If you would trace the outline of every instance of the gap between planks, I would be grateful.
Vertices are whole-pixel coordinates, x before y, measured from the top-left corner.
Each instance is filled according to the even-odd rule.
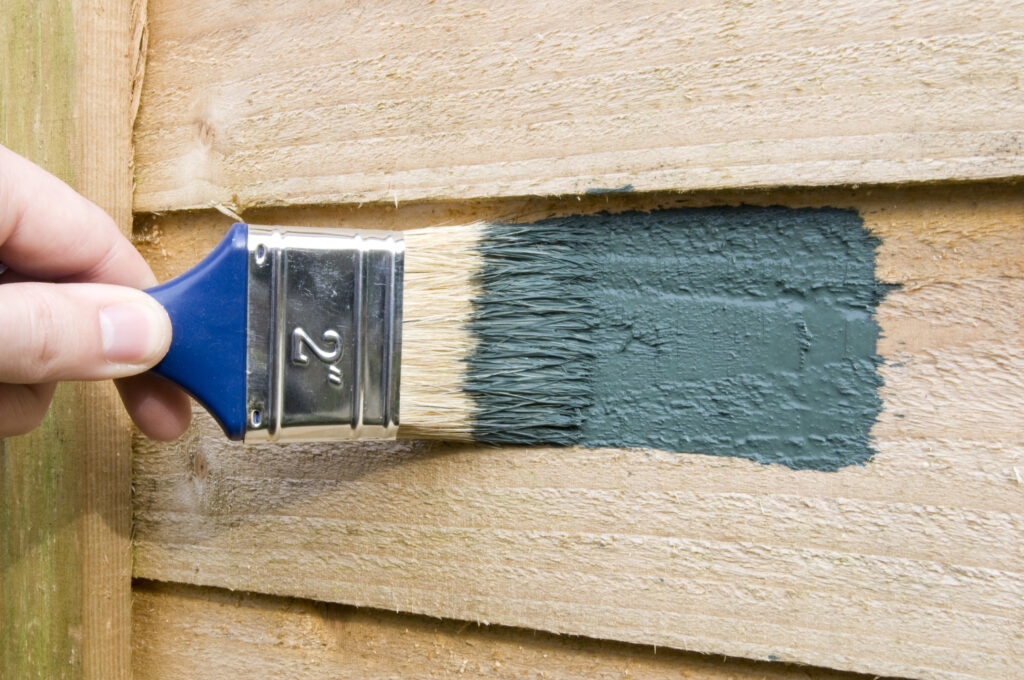
[[[134,594],[134,670],[138,680],[185,680],[201,676],[209,680],[287,676],[296,680],[318,680],[326,677],[368,680],[398,677],[440,678],[467,677],[499,679],[528,676],[556,680],[560,678],[663,678],[668,676],[712,680],[868,680],[868,676],[811,667],[692,654],[669,649],[547,634],[526,630],[451,621],[300,600],[136,580]]]

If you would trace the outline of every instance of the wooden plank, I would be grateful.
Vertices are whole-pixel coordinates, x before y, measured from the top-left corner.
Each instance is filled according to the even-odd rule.
[[[172,446],[137,440],[135,456],[135,573],[138,577],[225,587],[760,659],[776,658],[838,669],[936,679],[1015,679],[1024,660],[1024,442],[1019,421],[1024,404],[1024,196],[1015,185],[964,184],[935,187],[674,195],[607,195],[555,200],[263,210],[246,216],[256,222],[411,228],[469,220],[689,205],[748,204],[855,207],[880,240],[876,275],[899,286],[879,305],[884,408],[872,433],[877,453],[870,463],[833,472],[799,471],[738,459],[643,450],[513,449],[420,443],[323,445],[246,448],[227,443],[209,417],[200,417],[191,434]],[[230,220],[212,213],[141,217],[140,246],[162,278],[187,266],[214,244]]]
[[[135,587],[133,640],[135,675],[140,680],[191,680],[200,676],[208,680],[285,677],[295,680],[346,679],[370,680],[401,677],[434,678],[466,677],[498,679],[507,678],[634,678],[638,680],[671,677],[716,680],[865,680],[867,676],[804,666],[723,658],[649,647],[407,615],[330,604],[186,586],[141,582]]]
[[[62,385],[43,425],[30,435],[0,441],[0,612],[0,676],[14,678],[127,678],[130,674],[130,428],[111,385]],[[0,24],[0,143],[37,161],[109,212],[126,231],[131,225],[131,133],[144,23],[143,3],[123,0],[16,1],[4,4]]]
[[[148,211],[208,207],[212,202],[248,206],[568,194],[619,187],[648,190],[892,182],[1010,177],[1024,174],[1024,93],[1016,81],[1017,66],[1024,61],[1024,2],[1000,0],[906,3],[899,0],[790,0],[739,4],[701,0],[565,1],[554,11],[544,0],[448,0],[427,5],[401,0],[356,7],[349,2],[160,0],[152,2],[152,47],[137,134],[136,207]]]

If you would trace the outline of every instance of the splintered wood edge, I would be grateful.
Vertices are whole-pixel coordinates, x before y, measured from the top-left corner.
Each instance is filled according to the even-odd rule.
[[[141,680],[168,680],[201,677],[211,680],[233,680],[259,671],[264,678],[286,675],[294,680],[321,680],[327,677],[348,677],[368,680],[399,677],[444,678],[455,676],[498,679],[538,674],[546,678],[630,677],[638,680],[680,676],[717,680],[864,680],[870,676],[817,668],[703,655],[662,648],[557,635],[499,626],[489,626],[331,604],[173,584],[137,580],[134,591],[133,644],[135,677]]]

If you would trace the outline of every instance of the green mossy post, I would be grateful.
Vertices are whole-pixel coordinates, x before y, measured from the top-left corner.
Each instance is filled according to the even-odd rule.
[[[130,547],[130,455],[128,427],[115,408],[109,385],[61,385],[44,423],[29,435],[0,441],[0,678],[127,678],[130,674]],[[131,62],[136,52],[130,48],[135,7],[127,0],[7,0],[0,11],[0,143],[38,163],[111,212],[122,225],[130,222]]]
[[[81,677],[80,553],[76,528],[78,460],[69,446],[68,422],[62,417],[69,404],[68,390],[62,389],[55,405],[40,428],[29,436],[0,441],[0,560],[4,569],[0,585],[0,676],[14,678],[43,677]],[[3,58],[0,67],[0,140],[7,147],[34,160],[73,186],[77,181],[71,145],[74,121],[75,43],[74,24],[70,6],[56,1],[17,0],[5,6],[0,31]]]

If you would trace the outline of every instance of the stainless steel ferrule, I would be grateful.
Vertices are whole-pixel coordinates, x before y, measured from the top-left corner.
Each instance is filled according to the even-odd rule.
[[[334,440],[338,439],[388,439],[396,437],[398,424],[404,243],[400,233],[377,231],[352,231],[248,225],[248,283],[246,385],[247,423],[245,442]]]

